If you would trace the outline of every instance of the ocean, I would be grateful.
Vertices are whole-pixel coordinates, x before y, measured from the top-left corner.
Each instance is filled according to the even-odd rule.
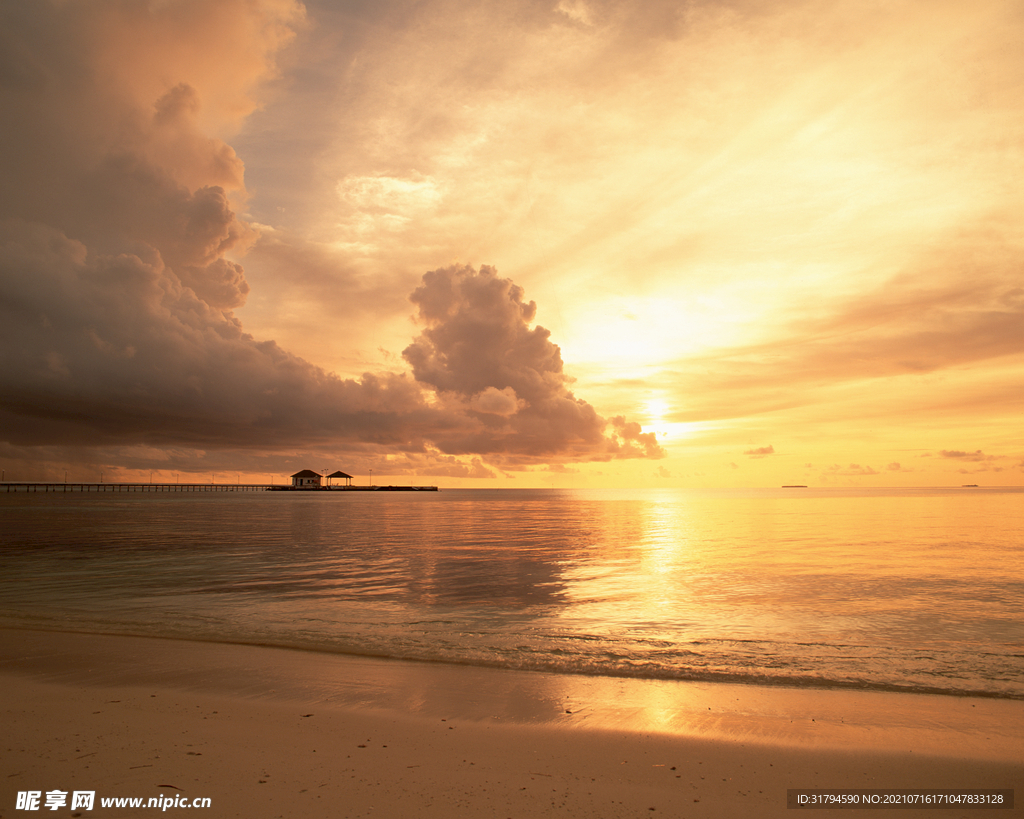
[[[0,626],[279,646],[342,654],[590,675],[935,693],[1024,699],[1024,488],[956,488],[941,489],[535,490],[444,489],[436,493],[341,492],[0,494]]]

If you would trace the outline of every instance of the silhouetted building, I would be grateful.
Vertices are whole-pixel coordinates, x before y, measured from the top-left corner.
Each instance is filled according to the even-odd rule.
[[[321,487],[323,478],[321,474],[308,469],[305,469],[291,476],[293,487],[304,488]]]

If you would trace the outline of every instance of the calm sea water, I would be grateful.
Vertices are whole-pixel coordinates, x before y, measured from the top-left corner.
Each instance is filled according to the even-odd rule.
[[[1024,489],[905,490],[449,490],[436,493],[0,494],[0,625],[290,646],[330,652],[588,674],[959,693],[1024,698]]]

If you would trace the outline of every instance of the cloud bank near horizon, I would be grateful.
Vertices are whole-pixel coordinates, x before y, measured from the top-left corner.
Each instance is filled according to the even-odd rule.
[[[3,9],[0,87],[4,108],[0,217],[0,426],[11,451],[34,447],[102,447],[288,449],[349,445],[366,454],[404,454],[421,474],[494,475],[481,459],[504,471],[550,462],[662,457],[656,438],[620,416],[608,421],[570,391],[559,350],[543,327],[530,327],[537,306],[522,301],[523,290],[488,267],[457,266],[430,271],[412,297],[425,327],[404,353],[413,374],[385,372],[344,379],[268,341],[249,335],[234,312],[251,292],[240,260],[259,232],[236,214],[247,198],[241,161],[222,135],[230,135],[256,106],[255,88],[275,71],[274,56],[303,21],[302,6],[286,0],[216,3],[183,0],[167,4],[28,3]]]
[[[0,5],[0,187],[0,320],[0,463],[85,459],[165,470],[169,461],[267,474],[330,465],[355,473],[509,477],[551,486],[807,484],[809,464],[834,483],[948,482],[960,468],[1001,470],[1000,482],[1019,480],[1022,452],[1018,424],[1024,317],[1021,168],[1024,11],[1016,0],[897,0],[884,4],[651,0],[640,13],[625,0],[416,0],[110,0],[41,0]],[[986,453],[986,460],[944,457],[942,452]]]

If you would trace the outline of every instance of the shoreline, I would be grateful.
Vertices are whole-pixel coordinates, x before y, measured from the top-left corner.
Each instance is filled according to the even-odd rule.
[[[0,618],[0,631],[33,632],[91,637],[151,640],[163,640],[175,643],[230,646],[328,656],[359,661],[411,664],[438,667],[477,669],[483,672],[535,673],[577,678],[632,681],[639,683],[663,683],[687,686],[736,686],[749,690],[776,689],[797,692],[808,692],[922,696],[972,700],[977,699],[1005,700],[1024,703],[1024,692],[981,689],[958,689],[881,684],[867,685],[852,681],[805,677],[736,676],[725,673],[674,675],[669,673],[640,676],[609,668],[600,673],[547,666],[542,664],[511,666],[477,661],[471,658],[459,659],[442,657],[414,656],[405,657],[378,653],[353,651],[316,641],[274,642],[256,642],[216,635],[192,635],[170,631],[160,632],[105,630],[102,624],[73,628],[62,622],[20,621],[13,618]]]
[[[212,816],[527,816],[551,814],[614,816],[650,815],[650,808],[676,816],[786,816],[787,788],[1011,788],[1024,781],[1024,702],[1010,700],[602,678],[373,659],[272,648],[145,638],[0,629],[5,729],[5,788],[0,797],[0,817],[14,816],[16,791],[87,788],[108,796],[166,795],[174,784],[182,795],[212,797]],[[1020,806],[999,815],[1024,816]]]

